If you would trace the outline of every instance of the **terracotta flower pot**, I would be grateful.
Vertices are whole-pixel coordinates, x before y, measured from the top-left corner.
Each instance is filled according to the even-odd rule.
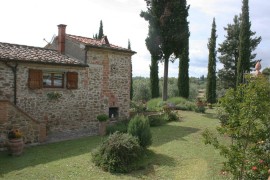
[[[99,135],[102,136],[106,135],[106,131],[107,123],[106,121],[101,121],[103,122],[99,122]]]
[[[22,154],[24,146],[24,143],[22,138],[18,138],[20,139],[9,139],[8,142],[8,150],[10,155],[18,156]]]

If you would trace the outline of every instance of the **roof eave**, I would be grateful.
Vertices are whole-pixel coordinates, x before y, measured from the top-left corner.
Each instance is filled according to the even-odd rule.
[[[23,63],[38,64],[54,65],[59,66],[66,66],[81,67],[89,67],[89,65],[87,64],[74,64],[62,63],[46,62],[35,61],[23,60],[17,60],[4,58],[0,58],[0,61],[5,62],[10,62]]]
[[[93,48],[102,49],[106,49],[115,51],[129,53],[133,55],[137,53],[137,52],[130,50],[118,49],[107,46],[97,46],[93,45],[85,44],[86,47]]]

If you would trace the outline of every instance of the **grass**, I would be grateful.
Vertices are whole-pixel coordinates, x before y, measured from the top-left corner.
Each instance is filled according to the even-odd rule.
[[[213,130],[218,124],[218,120],[214,118],[214,115],[212,111],[202,114],[186,111],[177,112],[183,117],[181,122],[172,122],[162,126],[151,128],[153,136],[153,142],[144,158],[144,162],[140,162],[144,165],[140,170],[134,171],[128,174],[112,174],[103,171],[95,166],[91,161],[90,152],[102,141],[103,137],[90,137],[38,146],[26,148],[23,155],[19,157],[9,157],[6,152],[0,152],[0,179],[62,179],[153,179],[178,179],[193,180],[225,179],[229,177],[220,176],[221,163],[223,159],[220,156],[218,151],[209,146],[205,146],[202,140],[201,133],[206,127]]]

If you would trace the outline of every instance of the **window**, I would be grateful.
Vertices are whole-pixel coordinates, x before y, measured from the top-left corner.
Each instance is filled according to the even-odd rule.
[[[64,77],[64,73],[52,72],[43,72],[43,87],[58,88],[63,88],[64,86],[63,87]]]
[[[64,83],[66,78],[66,87],[68,89],[77,89],[78,87],[78,73],[76,72],[66,72],[68,73],[60,72],[56,72],[44,71],[44,72],[41,70],[29,69],[28,84],[29,88],[32,89],[51,88],[64,88]],[[65,76],[66,73],[66,77]]]

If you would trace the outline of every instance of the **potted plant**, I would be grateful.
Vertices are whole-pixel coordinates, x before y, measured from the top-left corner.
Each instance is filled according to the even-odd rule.
[[[7,145],[8,149],[10,155],[14,155],[17,156],[22,154],[24,146],[23,138],[22,138],[23,136],[21,131],[17,129],[13,129],[8,132],[8,141]]]
[[[107,114],[101,114],[97,116],[97,120],[99,121],[99,135],[104,136],[106,133],[107,119],[108,121],[109,117]]]

